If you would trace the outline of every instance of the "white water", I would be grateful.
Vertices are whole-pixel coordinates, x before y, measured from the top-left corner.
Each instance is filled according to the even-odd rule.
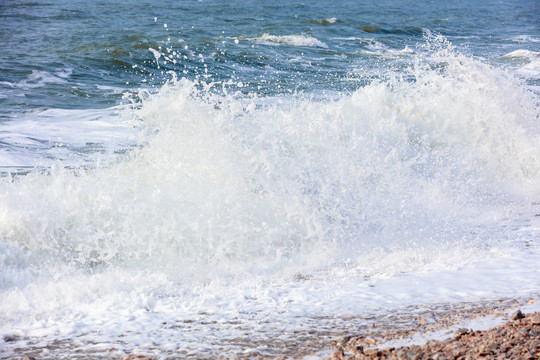
[[[54,164],[60,164],[64,166],[76,166],[82,163],[93,163],[99,160],[100,156],[104,159],[109,157],[116,152],[121,151],[137,140],[137,122],[132,121],[130,116],[121,115],[122,107],[100,110],[74,110],[52,109],[30,112],[1,124],[0,137],[0,144],[6,144],[0,148],[0,171],[15,171],[19,168],[48,167]]]
[[[204,88],[185,80],[172,80],[156,94],[141,93],[140,103],[128,113],[146,124],[140,135],[140,146],[121,156],[115,163],[90,169],[69,170],[54,165],[49,172],[2,178],[0,185],[0,334],[67,339],[84,334],[80,341],[96,341],[127,350],[209,352],[228,345],[233,352],[242,350],[231,345],[235,337],[267,338],[295,330],[340,328],[340,316],[383,312],[413,304],[537,295],[540,283],[537,266],[539,262],[540,136],[536,96],[511,74],[445,49],[435,51],[408,71],[332,99],[322,100],[297,96],[268,98],[229,96],[220,91],[222,84],[207,84]]]
[[[304,35],[289,35],[279,36],[266,33],[258,37],[249,39],[247,40],[270,43],[279,44],[285,44],[293,46],[300,46],[313,47],[328,48],[328,45],[313,37]]]

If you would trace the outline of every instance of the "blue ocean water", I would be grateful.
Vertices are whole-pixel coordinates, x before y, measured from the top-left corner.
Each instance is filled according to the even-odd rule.
[[[383,55],[409,47],[418,52],[428,34],[441,34],[464,54],[486,58],[488,62],[501,66],[513,62],[500,58],[515,50],[538,51],[538,2],[531,1],[458,1],[448,2],[384,1],[376,4],[352,1],[340,1],[329,5],[316,1],[307,3],[244,1],[194,1],[190,2],[168,1],[153,2],[105,1],[89,4],[85,1],[3,1],[1,7],[2,25],[0,29],[2,41],[1,74],[2,82],[2,119],[9,119],[16,113],[48,108],[81,109],[110,107],[121,101],[121,94],[126,91],[135,92],[144,87],[160,86],[166,79],[165,72],[173,71],[190,80],[206,74],[211,81],[226,81],[231,79],[245,83],[244,92],[254,91],[262,95],[296,91],[330,90],[351,91],[381,76],[382,69],[403,67],[411,59]],[[150,47],[163,54],[157,63]],[[177,61],[166,61],[166,56]]]
[[[13,358],[23,347],[39,358],[58,358],[82,349],[104,357],[133,351],[158,357],[177,356],[198,358],[294,354],[295,334],[318,339],[313,351],[325,348],[328,334],[351,332],[365,325],[365,315],[388,314],[399,308],[452,302],[489,301],[503,297],[534,298],[540,293],[540,207],[540,34],[538,1],[343,1],[329,2],[253,1],[4,1],[0,3],[0,330],[0,358]],[[52,354],[46,347],[55,340],[66,345]]]

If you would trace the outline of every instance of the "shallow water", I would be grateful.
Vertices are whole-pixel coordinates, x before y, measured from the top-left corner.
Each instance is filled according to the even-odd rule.
[[[538,6],[533,1],[432,3],[419,8],[416,3],[388,1],[374,5],[338,1],[330,10],[324,3],[196,2],[5,2],[0,5],[2,48],[0,66],[0,333],[5,336],[0,355],[8,359],[30,345],[69,341],[70,349],[40,356],[67,356],[77,349],[104,351],[105,347],[164,356],[242,355],[247,350],[274,355],[285,352],[300,334],[316,337],[362,325],[349,319],[388,314],[409,307],[539,295],[540,169]],[[283,341],[269,349],[265,341],[269,336]]]

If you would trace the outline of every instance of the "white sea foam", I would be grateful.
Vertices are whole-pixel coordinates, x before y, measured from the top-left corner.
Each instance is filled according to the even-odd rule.
[[[501,59],[513,62],[513,63],[517,64],[516,74],[526,79],[540,79],[540,52],[537,52],[523,49],[519,49],[504,55]]]
[[[66,83],[67,79],[71,74],[73,69],[66,69],[52,72],[37,70],[32,70],[31,74],[28,75],[27,78],[17,83],[13,84],[13,87],[18,88],[26,89],[37,88],[45,86],[49,84],[57,83],[59,84]]]
[[[0,143],[5,144],[0,149],[0,163],[1,171],[7,171],[11,169],[39,166],[50,166],[60,161],[65,165],[79,165],[83,162],[96,161],[96,154],[104,155],[104,159],[116,151],[124,150],[132,144],[136,143],[137,135],[136,129],[137,124],[127,117],[120,114],[120,107],[100,110],[76,110],[54,109],[25,113],[10,121],[0,123]]]
[[[0,334],[34,337],[69,338],[132,351],[241,356],[242,344],[233,345],[232,338],[259,343],[273,337],[287,342],[287,332],[315,329],[326,331],[344,328],[343,316],[362,313],[383,314],[410,304],[490,299],[506,296],[525,296],[539,291],[540,277],[530,265],[540,262],[538,204],[540,193],[540,146],[535,95],[509,74],[442,47],[421,58],[413,68],[355,91],[328,99],[294,96],[263,99],[222,94],[186,80],[172,80],[154,94],[141,93],[140,105],[127,112],[145,123],[137,148],[111,165],[75,171],[53,165],[48,174],[33,173],[0,179]],[[4,342],[6,354],[13,349]]]
[[[247,39],[247,40],[262,42],[291,45],[294,46],[319,47],[320,48],[328,48],[328,45],[313,37],[308,36],[304,35],[286,35],[282,36],[272,35],[265,33],[259,37]]]
[[[362,50],[362,53],[367,55],[385,57],[398,57],[409,56],[415,52],[407,46],[400,50],[392,49],[385,46],[381,44],[371,44],[367,46],[369,50]]]
[[[328,18],[316,20],[312,21],[314,22],[323,25],[329,25],[337,23],[339,21],[338,18],[334,17],[330,17],[332,18]]]
[[[540,57],[540,52],[537,52],[523,49],[519,49],[504,55],[503,58],[517,58],[534,59]]]
[[[536,43],[540,42],[540,39],[534,37],[529,35],[519,35],[509,39],[509,40],[520,43],[532,42]]]
[[[375,56],[389,58],[401,57],[410,56],[416,52],[408,46],[406,46],[402,49],[396,49],[392,48],[385,44],[373,38],[363,37],[349,37],[345,38],[336,38],[339,40],[343,40],[359,42],[364,48],[359,52],[371,56]]]
[[[96,85],[96,88],[105,92],[103,93],[117,94],[121,94],[125,92],[125,89],[118,87],[112,86]]]
[[[155,59],[158,70],[160,68],[159,61],[159,60],[162,55],[159,51],[152,48],[147,49],[153,54]]]

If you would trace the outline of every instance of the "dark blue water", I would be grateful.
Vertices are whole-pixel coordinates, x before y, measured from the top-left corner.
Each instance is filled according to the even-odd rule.
[[[206,81],[233,80],[245,83],[244,92],[256,92],[262,95],[291,91],[338,90],[353,90],[380,76],[383,68],[398,68],[410,60],[394,56],[384,57],[385,50],[399,51],[407,47],[419,52],[427,34],[441,34],[462,52],[483,58],[498,65],[500,57],[519,49],[538,51],[540,32],[538,21],[540,14],[538,1],[380,1],[376,2],[348,1],[326,2],[250,1],[21,1],[4,0],[0,5],[0,119],[10,119],[14,113],[46,108],[80,109],[109,107],[120,102],[123,93],[162,84],[168,77],[165,72],[172,71],[190,80],[205,75]],[[328,47],[303,46],[254,40],[265,34],[276,36],[302,36],[316,39]],[[169,56],[176,51],[176,64],[161,57],[158,66],[149,47]],[[375,50],[379,55],[365,52]]]

